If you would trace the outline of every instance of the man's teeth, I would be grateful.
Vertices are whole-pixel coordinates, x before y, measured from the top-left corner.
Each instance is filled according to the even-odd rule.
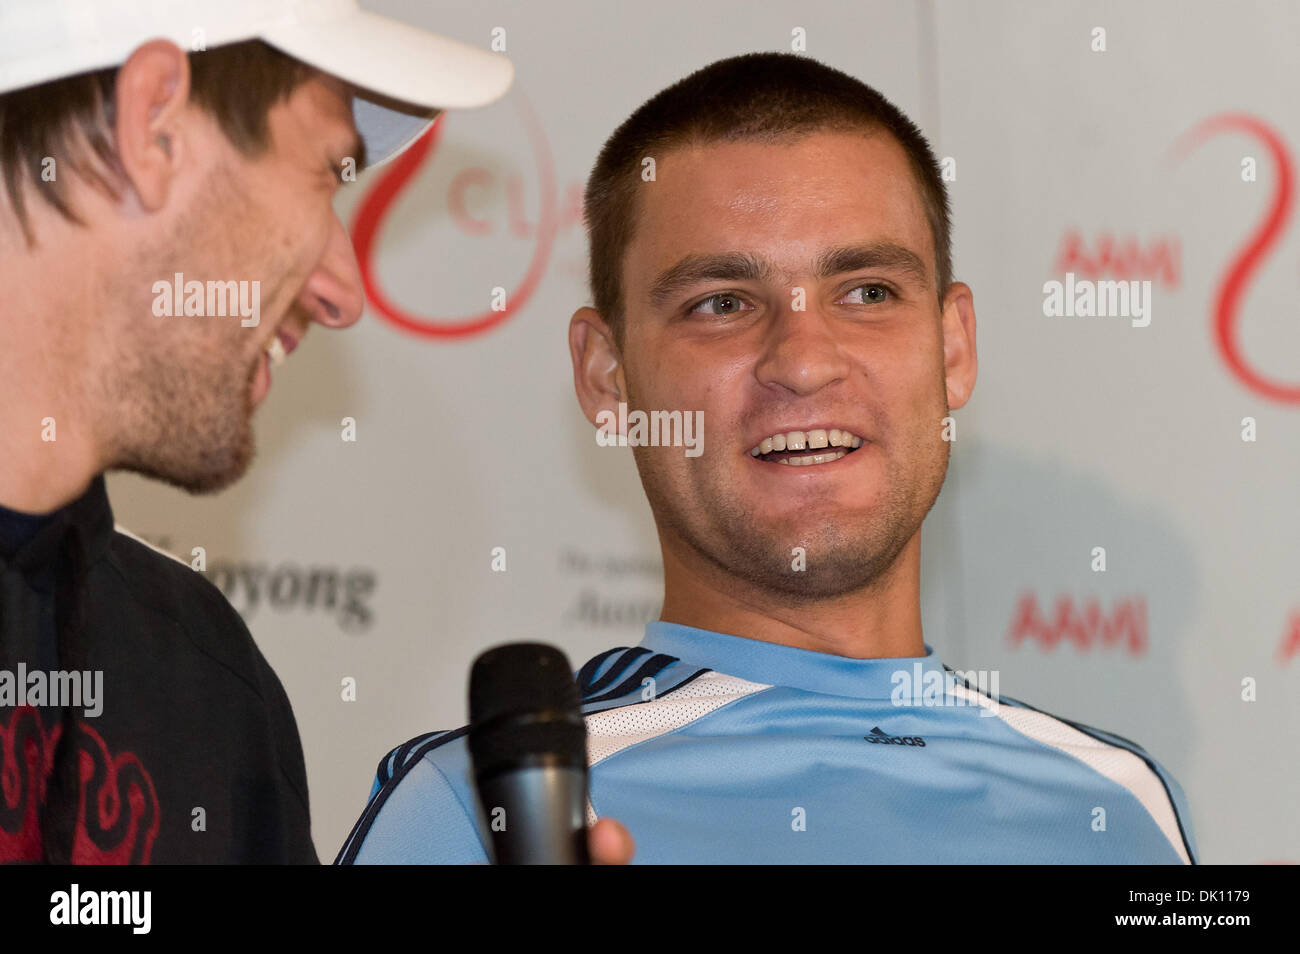
[[[834,452],[808,456],[783,458],[776,463],[794,466],[800,466],[824,463],[839,459],[847,455],[848,450],[839,450]]]
[[[816,429],[806,431],[793,431],[776,434],[764,439],[748,452],[755,457],[781,451],[817,450],[829,447],[855,449],[861,446],[862,439],[845,430],[833,428],[828,430]],[[848,450],[806,456],[781,458],[779,463],[797,466],[827,462],[845,456]]]
[[[266,352],[270,359],[273,366],[279,367],[285,362],[287,355],[284,347],[278,336],[273,339],[270,346],[266,347]]]

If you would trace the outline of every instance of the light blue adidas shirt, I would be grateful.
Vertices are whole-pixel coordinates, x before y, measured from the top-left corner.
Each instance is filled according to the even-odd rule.
[[[930,648],[919,658],[852,659],[655,621],[638,647],[609,650],[588,662],[577,675],[588,731],[590,782],[589,821],[605,814],[622,822],[636,841],[635,863],[1024,863],[1187,864],[1197,860],[1185,799],[1176,781],[1138,745],[1114,735],[1052,716],[1003,696],[995,700],[977,680],[956,679]],[[381,763],[369,802],[335,863],[486,863],[488,838],[477,806],[465,729],[420,736],[391,751]]]

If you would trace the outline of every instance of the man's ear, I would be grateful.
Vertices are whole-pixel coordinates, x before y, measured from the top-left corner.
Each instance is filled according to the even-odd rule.
[[[966,283],[954,282],[945,296],[941,319],[944,345],[944,367],[948,406],[952,410],[966,405],[974,388],[977,374],[976,325],[972,291]]]
[[[599,426],[597,415],[604,410],[617,414],[618,404],[627,400],[626,378],[620,353],[611,330],[600,314],[593,308],[584,306],[575,311],[571,319],[569,330],[569,343],[577,398],[585,416],[595,426]]]
[[[118,70],[115,91],[115,141],[123,169],[140,204],[146,211],[157,211],[164,204],[175,177],[184,160],[183,118],[190,94],[190,68],[187,55],[176,44],[166,40],[152,40],[138,47]]]

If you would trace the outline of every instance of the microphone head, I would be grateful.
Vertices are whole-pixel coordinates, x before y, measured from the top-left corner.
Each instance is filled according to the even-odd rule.
[[[472,666],[469,689],[470,725],[468,743],[476,774],[482,777],[506,770],[545,765],[586,769],[586,731],[577,687],[566,655],[556,647],[539,643],[517,643],[494,647],[481,654]]]

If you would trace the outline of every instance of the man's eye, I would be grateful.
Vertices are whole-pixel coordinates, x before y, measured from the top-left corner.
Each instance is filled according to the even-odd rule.
[[[876,284],[865,284],[852,289],[844,300],[852,304],[859,304],[880,303],[886,300],[890,294],[889,289],[882,285]]]
[[[690,312],[717,315],[724,315],[735,314],[744,310],[752,310],[737,295],[728,293],[720,293],[701,300],[691,307]]]

